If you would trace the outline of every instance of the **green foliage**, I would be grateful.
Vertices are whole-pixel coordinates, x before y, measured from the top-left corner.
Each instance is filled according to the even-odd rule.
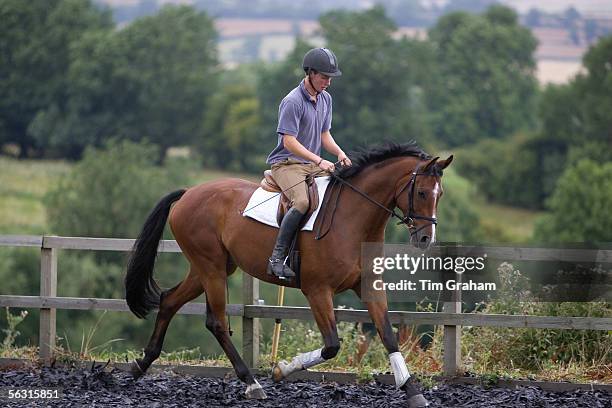
[[[12,348],[15,342],[15,340],[21,333],[15,328],[28,316],[28,312],[24,310],[17,315],[11,314],[8,307],[5,307],[6,313],[7,329],[1,329],[5,336],[1,345],[3,351]]]
[[[70,81],[66,74],[70,65],[70,47],[89,31],[108,30],[112,27],[111,13],[100,10],[89,0],[52,0],[36,1],[0,0],[0,51],[2,55],[0,63],[0,145],[11,142],[19,144],[21,148],[20,153],[23,158],[34,149],[44,147],[47,141],[37,139],[30,127],[36,116],[42,112],[52,109],[62,109],[68,96]]]
[[[138,234],[146,216],[163,194],[181,187],[185,180],[172,180],[163,169],[155,165],[158,155],[158,148],[148,143],[136,144],[128,141],[113,141],[106,143],[105,149],[87,148],[83,160],[76,165],[69,174],[61,178],[57,186],[49,192],[46,198],[46,204],[51,231],[57,235],[74,236],[133,238]]]
[[[612,119],[610,113],[612,109],[612,36],[606,36],[590,48],[583,58],[583,63],[586,73],[577,76],[574,86],[576,87],[577,97],[574,101],[577,105],[577,110],[581,116],[579,134],[589,140],[607,142],[609,150],[612,142],[610,135],[610,130],[612,126]]]
[[[502,6],[492,6],[481,17],[460,12],[442,16],[428,34],[436,49],[436,60],[439,70],[437,80],[427,92],[428,104],[435,136],[449,146],[455,146],[472,143],[486,137],[501,138],[523,128],[533,127],[536,89],[534,52],[537,42],[529,30],[519,25],[515,12]]]
[[[256,171],[264,167],[265,157],[260,139],[260,129],[262,125],[260,101],[257,97],[252,78],[239,71],[224,73],[223,85],[217,93],[211,97],[208,108],[204,114],[204,136],[195,143],[207,166],[238,171]]]
[[[552,362],[559,370],[562,365],[577,363],[588,367],[601,365],[609,360],[609,354],[612,347],[612,335],[604,331],[588,330],[519,329],[515,328],[472,327],[464,329],[462,336],[462,345],[469,370],[474,370],[479,373],[507,368],[542,369]],[[510,264],[504,262],[498,269],[500,280],[499,297],[482,305],[479,312],[497,314],[511,314],[551,316],[598,317],[612,317],[612,310],[609,303],[601,302],[582,303],[574,302],[559,303],[535,302],[530,296],[528,279]]]
[[[565,171],[558,181],[556,189],[547,203],[551,213],[542,217],[536,224],[535,239],[541,242],[612,242],[612,216],[610,212],[610,203],[612,203],[612,162],[600,163],[587,159],[582,159]]]
[[[49,147],[65,157],[78,158],[87,145],[100,147],[107,138],[118,137],[133,140],[147,139],[161,147],[161,154],[170,146],[188,144],[201,134],[201,116],[206,107],[206,101],[215,89],[217,60],[215,43],[216,35],[212,21],[205,13],[196,11],[192,8],[166,6],[156,15],[138,20],[121,30],[90,32],[71,46],[70,65],[66,75],[67,101],[64,105],[53,105],[38,114],[31,131],[41,140],[48,141]]]
[[[534,135],[517,134],[504,140],[484,139],[474,145],[466,147],[457,152],[465,159],[457,162],[457,170],[464,176],[473,181],[487,198],[499,203],[533,209],[539,209],[543,207],[545,198],[550,195],[555,185],[557,177],[561,174],[564,165],[565,149],[564,144]]]
[[[577,162],[585,158],[600,163],[612,162],[612,150],[606,142],[602,141],[587,141],[586,143],[575,146],[570,146],[568,152],[566,162],[567,167],[577,164]]]
[[[540,138],[543,144],[555,146],[555,156],[551,159],[557,162],[556,171],[547,174],[547,186],[554,186],[563,169],[574,164],[583,157],[603,162],[612,160],[612,140],[609,135],[612,122],[609,113],[612,108],[612,52],[612,35],[601,39],[589,49],[583,58],[584,73],[577,75],[570,83],[562,85],[549,85],[542,94],[539,106],[539,113],[541,124]],[[549,188],[544,194],[544,198],[549,197],[553,190]],[[547,154],[550,149],[544,149],[540,154]]]
[[[0,281],[2,285],[1,293],[8,295],[17,295],[38,296],[40,292],[40,251],[32,248],[0,248]],[[34,309],[30,313],[30,318],[20,323],[20,338],[14,337],[13,340],[19,345],[24,345],[30,343],[34,343],[38,335],[39,321],[38,323],[39,311]],[[0,327],[10,329],[11,321],[6,319],[10,316],[4,316],[0,313]]]
[[[500,203],[535,209],[544,208],[546,201],[552,194],[563,171],[585,157],[603,163],[612,161],[611,140],[609,136],[609,130],[612,123],[606,114],[612,107],[610,82],[612,62],[608,61],[612,45],[612,39],[603,39],[591,48],[584,58],[585,74],[578,75],[570,84],[548,86],[541,95],[539,103],[539,115],[541,119],[541,130],[536,134],[527,136],[519,134],[500,140],[483,140],[476,144],[462,149],[472,159],[457,163],[458,171],[467,178],[473,180],[486,197]],[[539,230],[551,232],[547,221],[543,221]],[[567,232],[557,238],[566,241],[570,239]],[[574,241],[586,239],[581,236],[575,237]],[[559,231],[565,227],[560,224],[556,227]],[[566,182],[576,181],[568,178]]]
[[[439,204],[438,209],[438,216],[441,221],[437,228],[437,232],[438,240],[445,242],[451,242],[474,243],[483,237],[480,228],[480,218],[474,204],[479,200],[479,194],[474,186],[468,180],[458,176],[452,168],[445,169],[445,174],[443,178],[444,195]]]
[[[331,91],[334,101],[333,133],[346,149],[368,145],[384,139],[404,141],[418,137],[422,143],[427,136],[427,130],[424,116],[420,115],[422,107],[420,88],[416,87],[416,79],[424,72],[416,67],[422,62],[426,68],[430,51],[413,40],[396,40],[391,36],[396,29],[395,24],[386,16],[383,8],[375,7],[362,12],[332,11],[320,17],[321,30],[327,41],[327,46],[336,53],[343,76],[332,81]]]
[[[23,295],[37,296],[40,292],[40,266],[39,255],[35,249],[27,248],[0,248],[0,281],[2,281],[2,294]]]

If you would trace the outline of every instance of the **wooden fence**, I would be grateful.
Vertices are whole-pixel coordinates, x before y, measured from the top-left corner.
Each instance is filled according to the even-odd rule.
[[[0,235],[0,246],[20,246],[40,248],[40,296],[0,295],[0,307],[40,308],[39,354],[41,359],[46,365],[52,360],[56,336],[56,309],[130,311],[124,299],[57,297],[57,269],[58,249],[117,251],[130,251],[135,241],[130,239],[79,238],[73,237]],[[444,374],[451,377],[457,374],[461,359],[461,326],[478,326],[594,330],[612,330],[612,318],[477,314],[461,313],[460,297],[455,297],[453,302],[444,302],[443,312],[421,312],[389,311],[390,323],[444,325]],[[259,354],[259,318],[313,320],[309,307],[284,307],[259,305],[259,281],[243,273],[242,284],[243,304],[230,304],[227,308],[228,315],[242,317],[243,358],[250,367],[256,367]],[[510,261],[582,261],[612,263],[612,250],[582,250],[492,247],[480,248],[491,259]],[[334,309],[337,321],[362,322],[371,322],[366,310]],[[207,309],[204,303],[188,303],[180,309],[178,313],[203,315]],[[174,240],[162,240],[158,252],[182,252]]]

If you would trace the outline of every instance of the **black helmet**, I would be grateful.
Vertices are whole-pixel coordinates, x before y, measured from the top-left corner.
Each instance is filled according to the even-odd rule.
[[[334,53],[330,50],[326,48],[314,48],[306,53],[303,59],[303,70],[308,73],[309,69],[311,69],[328,76],[333,77],[341,76],[342,74],[338,67],[338,62]]]

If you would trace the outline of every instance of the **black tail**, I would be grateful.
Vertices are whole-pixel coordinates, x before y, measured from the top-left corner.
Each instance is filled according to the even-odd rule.
[[[153,278],[153,271],[159,244],[169,215],[171,204],[181,198],[186,190],[182,189],[171,193],[162,198],[149,215],[135,243],[129,260],[125,279],[126,301],[131,311],[138,317],[143,318],[152,310],[159,307],[161,290]]]

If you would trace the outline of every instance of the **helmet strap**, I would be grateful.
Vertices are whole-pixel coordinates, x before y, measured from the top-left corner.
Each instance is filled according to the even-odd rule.
[[[312,69],[308,69],[307,75],[308,83],[310,86],[315,92],[315,96],[318,96],[320,93],[314,86],[312,83],[311,78],[311,74],[315,75],[316,73],[316,71]]]

